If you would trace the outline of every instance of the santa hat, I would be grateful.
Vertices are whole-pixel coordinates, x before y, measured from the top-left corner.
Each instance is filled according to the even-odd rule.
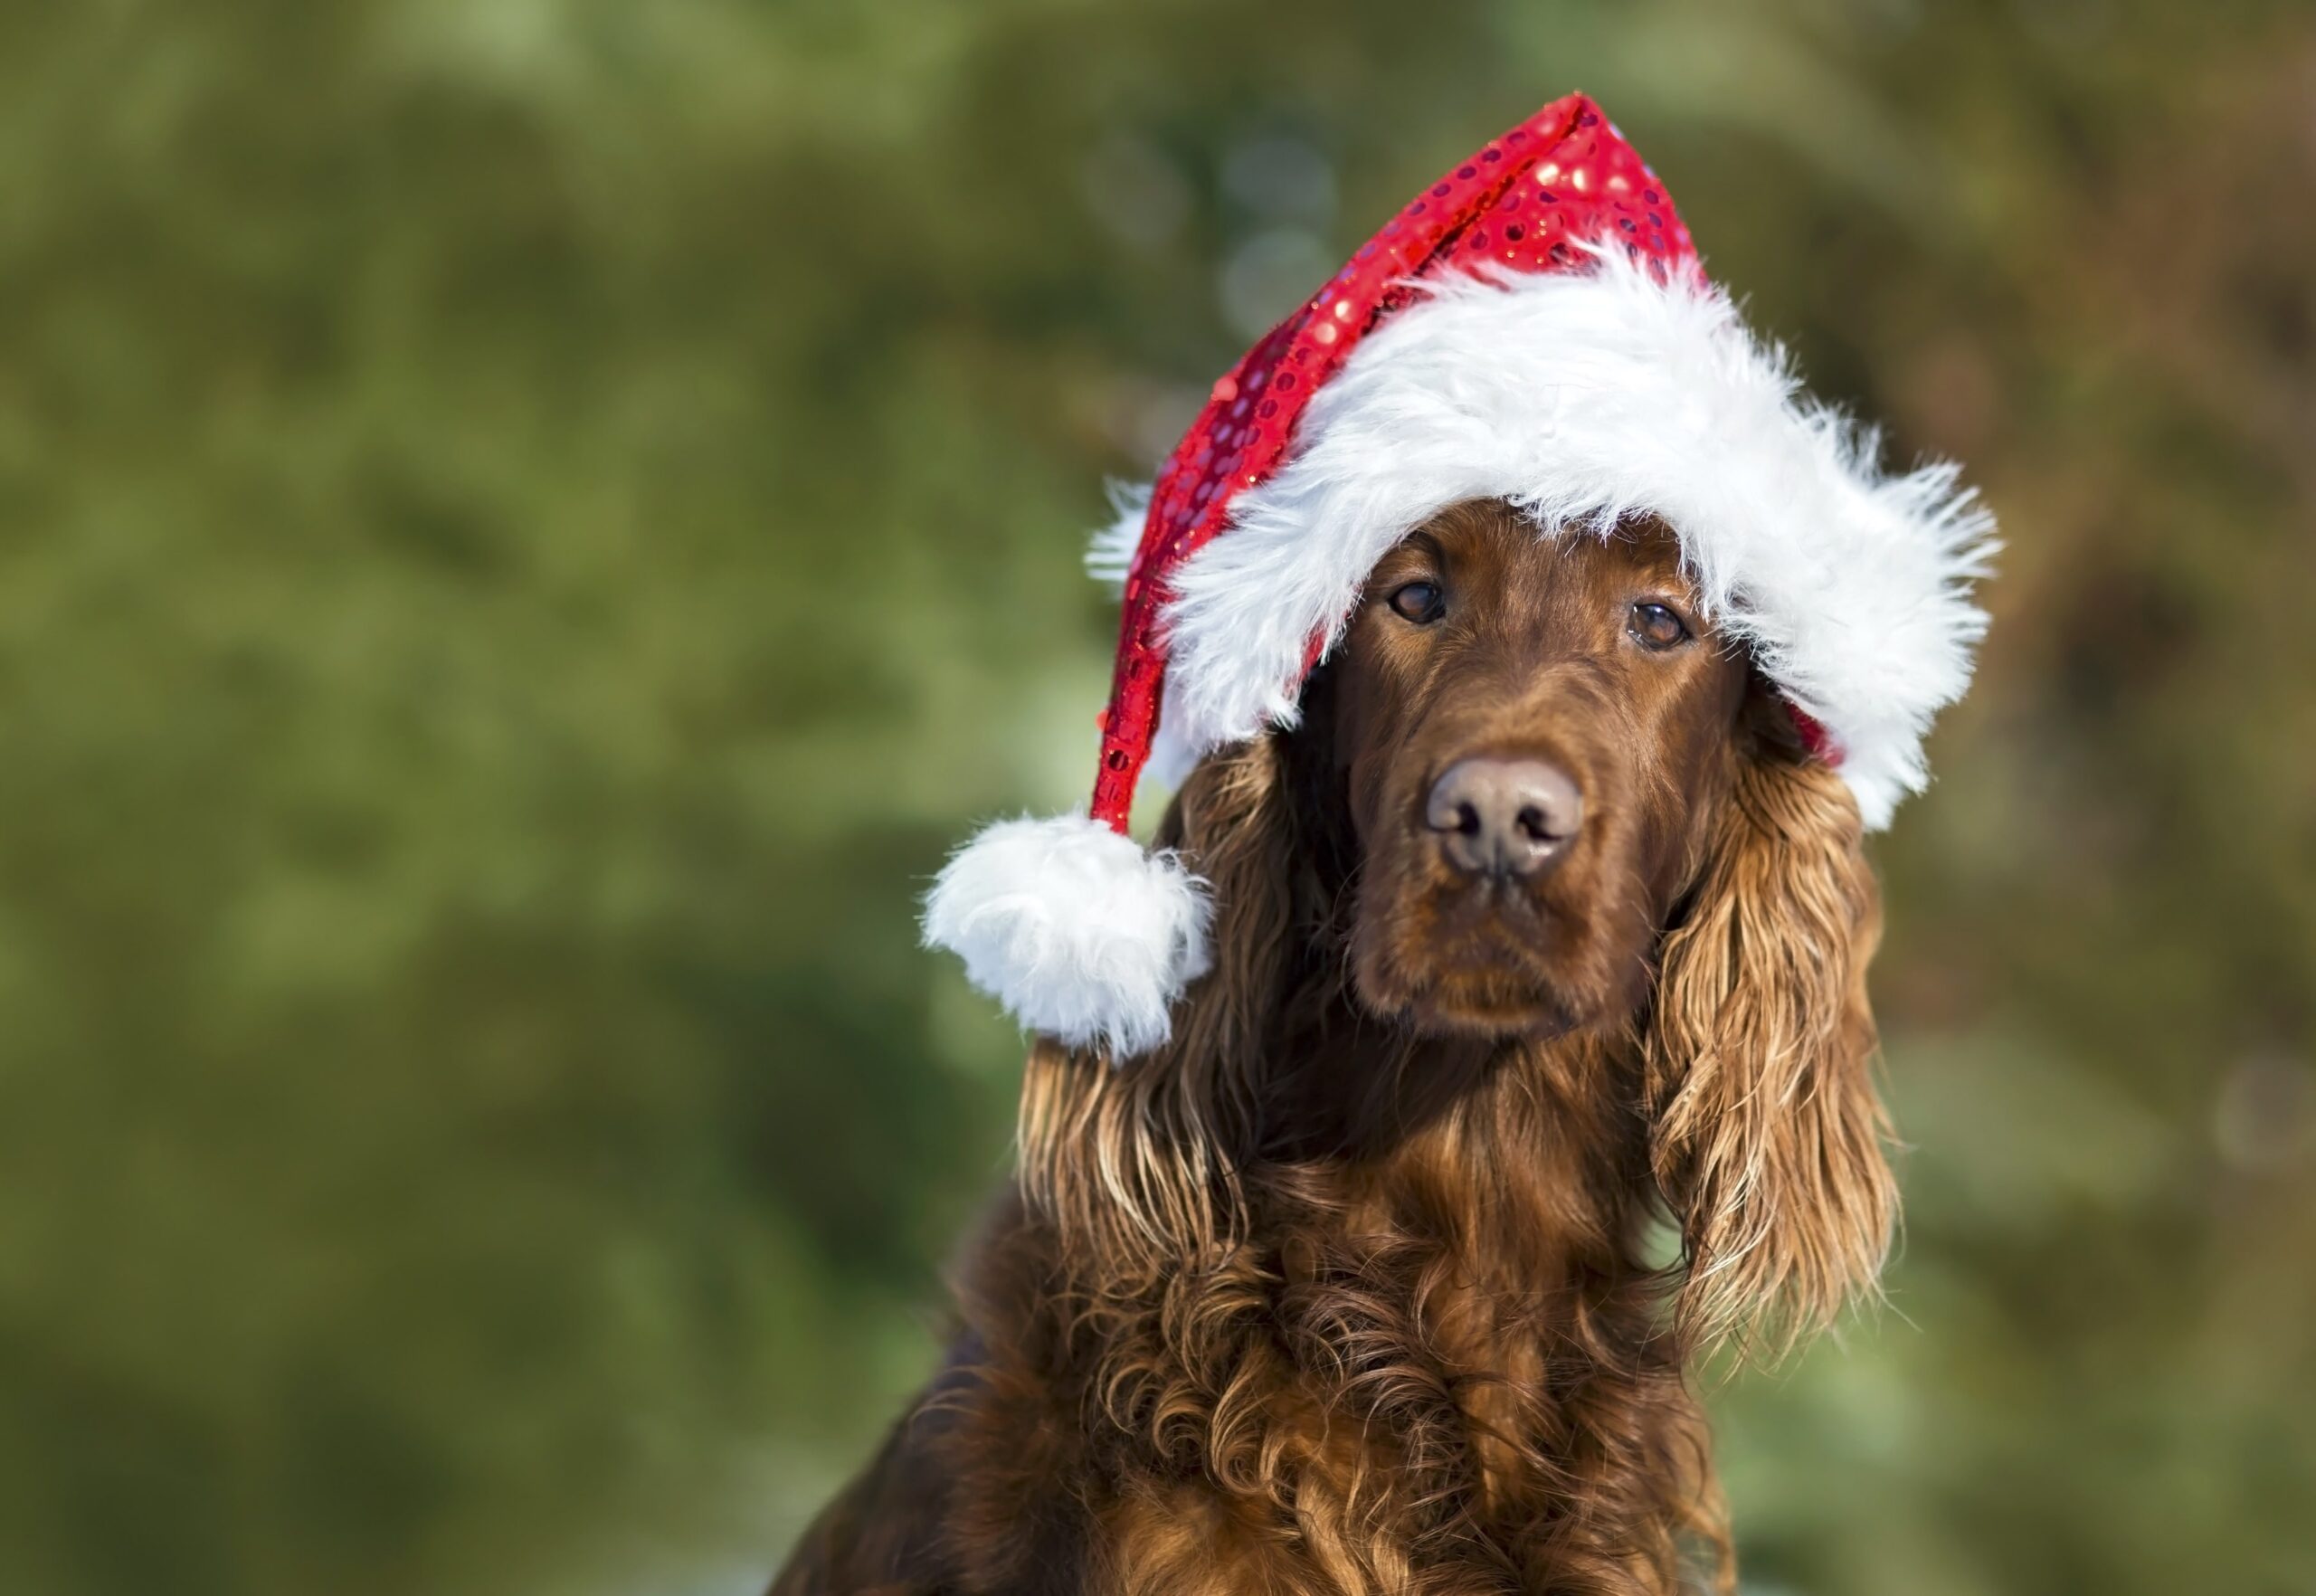
[[[1710,284],[1662,183],[1587,97],[1572,94],[1487,144],[1423,192],[1225,375],[1156,480],[1095,542],[1088,566],[1122,584],[1123,623],[1090,814],[993,824],[953,858],[926,899],[925,939],[962,955],[969,977],[1031,1029],[1123,1059],[1166,1039],[1172,1004],[1208,964],[1205,887],[1172,853],[1146,853],[1125,833],[1134,787],[1145,764],[1173,785],[1208,752],[1295,722],[1303,679],[1340,637],[1370,570],[1409,531],[1459,500],[1503,498],[1550,531],[1609,532],[1624,517],[1649,513],[1674,529],[1709,614],[1784,695],[1814,752],[1840,768],[1870,829],[1927,780],[1920,743],[1936,711],[1963,693],[1984,620],[1968,593],[1991,549],[1992,520],[1943,462],[1885,475],[1874,435],[1804,395],[1784,351],[1750,333],[1726,293]]]

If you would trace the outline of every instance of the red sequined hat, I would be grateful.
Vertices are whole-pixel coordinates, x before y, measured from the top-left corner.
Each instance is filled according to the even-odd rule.
[[[1125,834],[1134,791],[1146,764],[1173,784],[1205,753],[1294,722],[1303,679],[1339,637],[1370,569],[1407,533],[1451,503],[1486,497],[1512,500],[1549,531],[1605,530],[1640,512],[1671,526],[1717,625],[1746,643],[1820,754],[1839,765],[1872,828],[1927,779],[1919,744],[1933,715],[1964,690],[1983,619],[1968,593],[1991,549],[1992,521],[1945,463],[1885,475],[1874,435],[1804,396],[1782,349],[1756,338],[1704,271],[1663,184],[1588,97],[1571,94],[1490,142],[1421,193],[1222,378],[1147,495],[1096,537],[1088,565],[1122,584],[1121,637],[1090,815],[993,824],[952,859],[926,901],[926,940],[961,954],[970,976],[1032,1029],[1124,1059],[1165,1040],[1172,1002],[1207,965],[1204,888],[1170,855],[1147,855]]]

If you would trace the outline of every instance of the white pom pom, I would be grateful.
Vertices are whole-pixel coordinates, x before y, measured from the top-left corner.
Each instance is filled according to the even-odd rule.
[[[951,858],[926,898],[923,926],[925,943],[958,954],[973,983],[997,999],[1025,1026],[1080,1048],[1101,1044],[1118,1060],[1150,1050],[1168,1039],[1171,1005],[1208,965],[1207,934],[1210,909],[1205,883],[1189,873],[1172,852],[1146,853],[1132,840],[1084,815],[1001,822],[988,827]]]

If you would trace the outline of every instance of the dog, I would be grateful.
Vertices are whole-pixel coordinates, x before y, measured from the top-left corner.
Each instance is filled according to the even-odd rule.
[[[1305,681],[1294,723],[1207,755],[1180,789],[1158,838],[1209,884],[1214,955],[1159,1049],[1122,1065],[1046,1038],[1032,1046],[1020,1110],[1020,1177],[996,1202],[955,1272],[955,1325],[943,1366],[869,1465],[811,1526],[771,1592],[1353,1596],[1672,1591],[1693,1579],[1732,1589],[1734,1558],[1693,1377],[1716,1346],[1775,1356],[1874,1288],[1895,1211],[1865,980],[1880,923],[1857,804],[1742,644],[1713,624],[1670,529],[1643,515],[1609,527],[1542,527],[1504,500],[1476,500],[1431,516],[1374,565],[1342,641]]]

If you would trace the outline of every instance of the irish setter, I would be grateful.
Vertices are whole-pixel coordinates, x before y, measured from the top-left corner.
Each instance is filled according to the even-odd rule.
[[[1856,806],[1838,777],[1807,755],[1780,700],[1698,610],[1671,535],[1655,524],[1547,537],[1504,504],[1482,501],[1436,517],[1376,567],[1346,641],[1307,683],[1299,726],[1207,759],[1172,806],[1162,835],[1212,884],[1217,957],[1159,1052],[1120,1067],[1042,1041],[1031,1050],[1020,1112],[1020,1170],[958,1269],[956,1329],[944,1366],[869,1466],[810,1529],[773,1596],[862,1592],[1353,1596],[1671,1591],[1691,1577],[1729,1585],[1733,1559],[1689,1370],[1717,1342],[1775,1350],[1824,1322],[1877,1274],[1894,1214],[1865,981],[1879,917]]]

